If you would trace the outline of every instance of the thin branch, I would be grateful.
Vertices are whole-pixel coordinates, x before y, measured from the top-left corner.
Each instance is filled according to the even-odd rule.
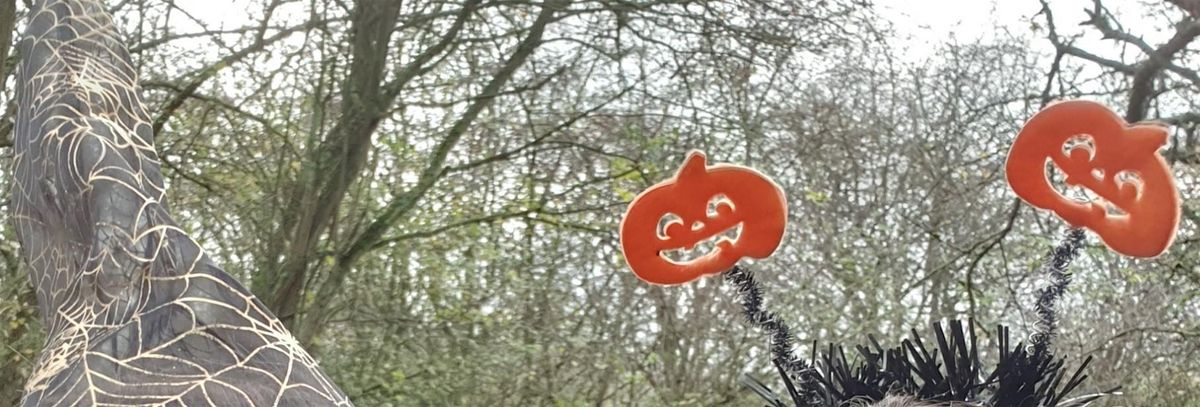
[[[489,164],[506,160],[519,154],[538,144],[543,142],[552,135],[557,133],[570,127],[580,120],[590,116],[607,106],[611,103],[621,98],[642,82],[638,82],[627,87],[612,97],[597,105],[584,111],[574,115],[526,143],[516,148],[488,157],[456,166],[450,167],[446,167],[443,171],[443,176],[449,174],[468,170]]]
[[[450,223],[436,228],[420,231],[407,233],[381,240],[371,246],[368,250],[374,250],[396,243],[408,240],[432,237],[455,229],[478,224],[493,223],[499,221],[528,216],[541,211],[536,208],[513,212],[503,213],[497,213]]]
[[[239,62],[247,57],[263,50],[267,47],[297,32],[306,31],[328,23],[328,21],[320,20],[313,20],[301,25],[282,30],[268,38],[260,40],[241,50],[229,55],[215,63],[207,67],[190,74],[195,77],[186,85],[181,87],[179,92],[159,109],[160,113],[153,121],[152,127],[154,136],[159,136],[166,123],[203,84],[227,67]]]

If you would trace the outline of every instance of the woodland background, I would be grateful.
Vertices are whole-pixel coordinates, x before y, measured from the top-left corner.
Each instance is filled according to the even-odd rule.
[[[1103,101],[1131,118],[1173,123],[1169,157],[1186,201],[1179,237],[1168,255],[1141,262],[1115,256],[1090,236],[1064,307],[1060,349],[1074,358],[1096,356],[1088,391],[1123,385],[1127,394],[1108,405],[1200,406],[1200,214],[1200,71],[1200,1],[1020,0],[1026,16],[986,37],[911,42],[869,0],[465,0],[240,0],[236,1],[114,0],[109,2],[126,34],[145,89],[175,216],[232,273],[272,307],[359,405],[753,405],[754,397],[736,383],[745,371],[779,387],[764,352],[765,338],[742,322],[732,291],[715,279],[675,288],[654,288],[631,277],[618,253],[617,222],[632,194],[674,173],[688,149],[704,149],[713,160],[754,165],[780,182],[790,195],[790,231],[779,253],[752,266],[765,282],[770,304],[797,328],[801,339],[858,343],[870,332],[894,340],[943,318],[975,317],[982,326],[1011,323],[1017,335],[1029,334],[1037,265],[1065,230],[1061,222],[1017,203],[1000,170],[1009,145],[1023,121],[1049,101],[1072,97]],[[9,223],[3,222],[0,250],[0,406],[15,402],[43,335]],[[27,3],[0,0],[0,45],[18,38]],[[10,166],[13,105],[8,103],[0,129],[0,165]],[[14,55],[7,56],[3,99],[11,102]],[[193,13],[213,6],[229,17],[216,24]]]

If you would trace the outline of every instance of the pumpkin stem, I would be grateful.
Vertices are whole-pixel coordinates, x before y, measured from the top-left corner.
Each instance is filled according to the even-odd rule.
[[[689,153],[684,165],[681,169],[677,178],[682,183],[684,180],[702,178],[706,172],[707,162],[705,153],[698,150],[694,150]]]

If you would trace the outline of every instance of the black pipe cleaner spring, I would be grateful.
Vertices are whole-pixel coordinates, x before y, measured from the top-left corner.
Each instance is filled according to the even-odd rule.
[[[1047,261],[1039,273],[1048,276],[1050,281],[1048,286],[1039,290],[1035,310],[1038,316],[1037,331],[1031,336],[1035,354],[1050,352],[1049,345],[1057,332],[1058,319],[1056,305],[1058,300],[1064,293],[1071,281],[1071,275],[1067,270],[1070,264],[1077,256],[1085,236],[1083,229],[1075,228],[1068,231],[1063,241],[1052,250]]]
[[[809,405],[820,397],[816,391],[819,375],[808,362],[795,356],[792,347],[793,338],[790,327],[775,313],[764,308],[760,283],[753,277],[753,273],[739,265],[723,274],[725,281],[733,285],[737,289],[743,308],[744,317],[754,326],[768,333],[773,363],[785,380],[789,393],[796,405]]]

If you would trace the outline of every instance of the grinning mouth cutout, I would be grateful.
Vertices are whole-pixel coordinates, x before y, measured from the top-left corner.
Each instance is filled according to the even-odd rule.
[[[726,229],[700,241],[690,248],[683,247],[669,250],[664,250],[659,253],[660,257],[674,264],[682,266],[689,266],[700,261],[706,257],[711,256],[716,256],[721,250],[725,250],[736,243],[742,232],[743,224],[740,222]],[[729,242],[722,245],[721,241]]]

